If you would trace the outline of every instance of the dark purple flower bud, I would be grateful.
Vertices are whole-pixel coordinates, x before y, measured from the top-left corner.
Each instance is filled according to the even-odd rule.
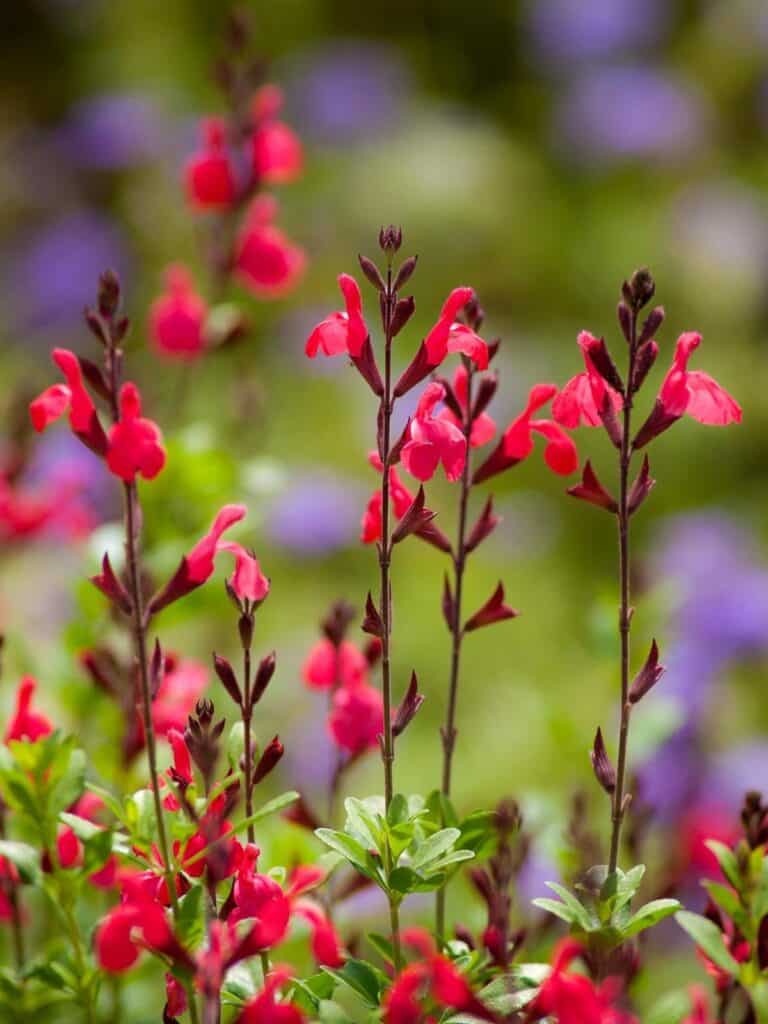
[[[651,412],[646,420],[639,430],[632,443],[632,447],[637,451],[660,435],[682,417],[670,413],[661,401],[657,399]]]
[[[358,254],[359,263],[364,274],[371,284],[380,292],[384,292],[386,288],[384,280],[378,268],[374,262],[367,257]]]
[[[251,708],[259,702],[266,690],[273,677],[276,667],[276,652],[273,651],[261,660],[257,669],[252,688],[250,698],[250,702]]]
[[[365,616],[361,626],[362,631],[377,638],[382,639],[384,635],[384,625],[380,614],[373,601],[370,591],[369,591],[366,599]]]
[[[110,269],[100,274],[97,297],[98,312],[107,320],[111,319],[119,308],[121,291],[119,279],[116,273]]]
[[[663,322],[665,317],[665,311],[663,306],[658,306],[651,310],[643,324],[641,332],[638,339],[638,346],[642,346],[651,340]]]
[[[617,316],[621,330],[628,344],[631,340],[632,324],[632,316],[630,308],[625,301],[620,301],[617,307]]]
[[[343,599],[333,603],[328,613],[320,623],[321,630],[328,640],[336,647],[340,646],[355,616],[355,608]]]
[[[491,495],[488,499],[481,513],[471,531],[465,545],[465,551],[469,553],[475,550],[494,530],[501,520],[493,512],[493,498]]]
[[[611,794],[615,791],[616,781],[616,773],[608,755],[600,728],[598,727],[590,757],[596,779],[607,794]]]
[[[415,302],[413,296],[408,297],[398,300],[395,306],[390,325],[390,330],[393,338],[397,335],[409,321],[415,310]]]
[[[498,474],[518,464],[521,460],[506,453],[503,436],[497,445],[486,459],[475,471],[472,478],[473,485],[483,482]]]
[[[166,663],[159,640],[160,639],[156,638],[150,663],[150,693],[153,701],[156,697],[162,683],[165,673]]]
[[[498,375],[495,371],[483,375],[480,379],[478,390],[474,399],[471,414],[473,423],[486,409],[495,395],[498,385]]]
[[[596,344],[592,344],[589,349],[589,358],[599,373],[610,387],[622,394],[624,390],[624,384],[606,345],[605,340],[601,337]]]
[[[416,673],[412,672],[411,679],[407,690],[397,710],[392,726],[392,734],[396,737],[402,734],[413,719],[424,701],[424,696],[418,692],[418,683]]]
[[[602,485],[596,475],[588,459],[583,468],[582,480],[580,484],[568,488],[566,492],[569,495],[592,504],[613,513],[618,512],[618,506],[616,501]]]
[[[635,309],[639,309],[646,305],[653,297],[655,293],[655,282],[648,268],[644,267],[634,272],[629,282],[629,289]]]
[[[110,600],[127,615],[132,614],[133,605],[129,595],[122,583],[114,573],[107,553],[105,553],[102,560],[102,572],[91,578],[91,582]]]
[[[464,411],[457,399],[451,383],[447,378],[438,376],[434,379],[444,388],[443,403],[462,424],[464,420]]]
[[[417,256],[412,256],[404,260],[397,273],[393,286],[393,291],[398,292],[408,281],[411,277],[416,267],[418,258]]]
[[[284,754],[284,748],[277,735],[275,736],[268,746],[264,750],[254,771],[252,779],[252,785],[255,786],[265,778],[276,766]]]
[[[402,229],[393,225],[386,227],[381,227],[379,234],[379,247],[390,257],[400,249],[402,242]]]
[[[652,340],[644,343],[639,349],[636,356],[632,380],[632,393],[639,391],[647,376],[656,361],[659,349],[657,343]]]
[[[648,456],[646,454],[643,460],[640,472],[632,485],[628,497],[628,511],[631,516],[639,508],[655,485],[656,481],[650,477]]]
[[[242,707],[242,694],[233,668],[230,662],[225,658],[218,655],[214,652],[213,657],[214,667],[217,675],[222,684],[229,695],[238,707]]]
[[[100,367],[92,361],[82,356],[78,356],[78,363],[85,379],[95,393],[106,400],[110,400],[111,396],[111,390],[106,378]]]
[[[420,486],[416,496],[408,509],[402,517],[393,531],[391,539],[393,545],[402,541],[412,534],[419,532],[435,517],[436,513],[425,507],[425,495],[423,486]]]
[[[389,457],[387,461],[390,467],[395,466],[400,460],[402,450],[405,445],[410,439],[410,433],[411,417],[409,417],[399,437],[395,443],[390,449]]]
[[[441,605],[443,617],[450,632],[453,630],[455,621],[455,605],[451,585],[447,573],[444,576],[444,584]]]
[[[485,603],[464,625],[464,631],[469,632],[485,626],[516,617],[520,614],[504,603],[505,594],[503,585],[500,581],[492,595]]]
[[[447,554],[452,554],[451,542],[442,530],[432,521],[429,521],[422,527],[416,531],[416,535],[422,540],[439,550]]]
[[[654,638],[648,657],[643,666],[631,685],[629,693],[629,701],[633,704],[638,702],[659,680],[665,671],[665,666],[659,664],[659,653],[657,644]]]

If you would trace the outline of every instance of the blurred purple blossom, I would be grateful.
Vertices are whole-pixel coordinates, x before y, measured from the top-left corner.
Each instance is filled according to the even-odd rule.
[[[64,158],[77,167],[111,170],[134,166],[150,160],[167,148],[169,137],[169,126],[149,97],[136,93],[114,93],[88,97],[75,105],[55,135],[58,148]]]
[[[311,141],[329,145],[352,144],[367,141],[395,128],[400,121],[409,86],[408,77],[404,64],[392,48],[369,41],[346,40],[326,44],[304,53],[286,78],[286,88],[291,116],[302,135]]]
[[[645,66],[627,64],[623,65],[596,67],[580,75],[565,93],[554,114],[554,137],[558,145],[579,161],[587,164],[644,158],[679,160],[690,158],[701,149],[706,137],[708,113],[704,98],[691,84],[669,72]]]
[[[94,458],[92,453],[68,431],[51,430],[39,438],[21,477],[21,483],[49,492],[75,495],[83,502],[96,522],[111,518],[120,512],[119,491],[113,478],[100,460]]]
[[[268,513],[266,528],[268,535],[277,543],[301,555],[322,556],[357,542],[366,496],[360,486],[327,470],[308,469],[295,472],[291,481],[273,502]]]
[[[6,306],[10,309],[18,330],[66,332],[72,330],[80,330],[83,307],[92,300],[98,275],[105,269],[114,268],[124,280],[130,263],[123,238],[111,221],[90,210],[77,210],[28,233],[10,245],[4,256],[3,289]],[[28,339],[19,337],[20,343],[27,344]]]
[[[642,4],[629,0],[530,0],[528,17],[528,28],[535,49],[547,64],[557,70],[561,69],[563,62],[589,61],[619,54],[655,43],[660,39],[669,22],[670,6],[661,0],[647,0]]]

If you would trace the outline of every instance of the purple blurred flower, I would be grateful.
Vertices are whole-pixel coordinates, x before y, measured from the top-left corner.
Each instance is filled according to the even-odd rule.
[[[25,468],[21,478],[23,484],[42,491],[76,496],[87,509],[94,521],[104,521],[118,514],[120,509],[119,491],[104,465],[67,430],[51,430],[39,439]]]
[[[535,48],[546,63],[558,70],[563,62],[587,61],[614,55],[657,42],[668,24],[670,7],[659,0],[647,0],[642,4],[628,0],[532,0],[529,7],[528,27]]]
[[[116,93],[90,97],[74,106],[65,122],[56,132],[56,141],[63,156],[75,166],[110,170],[133,166],[145,162],[160,153],[167,144],[169,136],[169,126],[149,98],[140,94]]]
[[[401,117],[408,88],[408,75],[396,52],[388,47],[368,41],[347,40],[323,45],[301,56],[292,73],[285,81],[291,115],[302,135],[312,141],[331,145],[359,143],[374,138],[396,127]]]
[[[299,554],[314,556],[324,555],[357,542],[365,499],[365,495],[357,484],[338,476],[329,470],[296,470],[293,480],[274,501],[268,513],[267,532],[275,542]]]
[[[691,158],[702,146],[706,135],[707,110],[703,97],[688,83],[670,73],[639,65],[622,65],[610,67],[597,67],[581,75],[566,92],[554,116],[554,135],[556,142],[577,159],[587,164],[644,158],[673,159]]]
[[[4,282],[5,304],[14,312],[17,329],[25,331],[57,331],[80,330],[83,307],[93,300],[98,276],[104,269],[113,268],[125,277],[129,262],[121,234],[111,222],[92,211],[82,210],[64,216],[26,235],[10,246],[5,255]],[[26,345],[28,338],[19,338]]]

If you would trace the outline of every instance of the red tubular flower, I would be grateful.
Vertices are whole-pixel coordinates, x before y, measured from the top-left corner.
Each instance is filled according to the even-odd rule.
[[[255,556],[236,542],[221,541],[218,545],[217,550],[227,551],[235,556],[235,569],[229,579],[229,584],[236,596],[242,601],[248,601],[259,603],[267,598],[270,588],[270,581],[262,572],[258,561]]]
[[[170,655],[166,657],[164,674],[152,706],[153,724],[157,736],[168,736],[171,730],[183,732],[188,716],[207,687],[209,674],[206,666],[191,659],[179,659]]]
[[[174,935],[167,920],[165,909],[144,882],[143,876],[130,875],[124,881],[120,904],[110,911],[97,928],[94,939],[96,958],[102,968],[111,973],[121,973],[133,966],[139,956],[141,948],[145,947],[188,965],[192,962]]]
[[[343,966],[345,960],[340,939],[331,921],[318,905],[308,900],[297,900],[293,906],[293,913],[302,917],[309,923],[312,933],[311,946],[313,956],[318,965],[336,968]]]
[[[105,455],[108,447],[107,439],[98,417],[94,404],[83,382],[81,367],[77,356],[69,350],[55,349],[52,354],[53,360],[65,376],[66,385],[53,385],[30,403],[30,417],[35,430],[39,433],[69,410],[69,423],[74,434],[88,447],[99,455]]]
[[[481,447],[494,438],[496,430],[496,423],[489,414],[483,412],[473,420],[470,438],[471,447]],[[464,365],[460,365],[455,368],[453,382],[453,392],[466,416],[467,408],[468,384],[468,372]],[[452,410],[444,406],[439,413],[439,417],[448,421],[460,429],[462,428],[462,424]]]
[[[362,314],[362,299],[358,283],[351,275],[341,274],[338,278],[339,286],[345,300],[346,312],[333,312],[313,329],[306,343],[305,352],[309,358],[315,358],[319,350],[328,357],[346,353],[353,357],[358,357],[369,335],[369,331]]]
[[[297,1006],[289,1002],[284,1001],[278,1002],[277,997],[281,988],[290,978],[290,972],[287,968],[277,967],[270,972],[265,980],[263,989],[252,999],[246,1004],[237,1020],[237,1024],[303,1024],[304,1016]]]
[[[303,170],[303,150],[300,140],[290,127],[276,118],[283,104],[283,93],[276,85],[268,84],[257,91],[252,103],[252,111],[255,127],[250,143],[252,170],[257,181],[264,184],[284,184],[295,180]]]
[[[691,1004],[692,1012],[680,1024],[716,1024],[715,1018],[710,1015],[706,994],[702,989],[697,986],[692,986],[690,990]]]
[[[451,292],[443,306],[438,320],[426,336],[424,344],[430,366],[438,366],[448,354],[460,352],[473,360],[480,370],[487,369],[489,358],[488,347],[484,341],[468,327],[456,321],[457,315],[474,295],[473,289],[466,287],[458,287]]]
[[[424,390],[409,428],[409,440],[402,449],[401,458],[406,470],[417,479],[424,481],[431,479],[438,465],[442,463],[447,479],[452,482],[460,478],[466,459],[466,440],[462,432],[453,422],[433,416],[435,407],[445,397],[445,388],[437,382],[431,382]]]
[[[162,590],[153,597],[149,605],[149,611],[155,613],[205,583],[213,573],[215,566],[215,556],[220,547],[221,534],[246,516],[246,509],[243,505],[231,504],[223,507],[216,516],[210,530],[182,560],[175,574]]]
[[[173,766],[167,770],[166,774],[171,783],[170,791],[163,801],[163,805],[166,809],[174,812],[180,809],[180,805],[175,795],[175,787],[178,786],[184,790],[194,782],[190,754],[182,734],[177,728],[170,728],[167,732],[167,738],[173,752]]]
[[[185,181],[187,194],[190,204],[200,209],[227,209],[232,205],[236,197],[236,182],[231,162],[226,150],[224,124],[220,118],[208,118],[202,124],[202,149],[190,159],[185,170]]]
[[[350,686],[338,687],[333,696],[331,710],[328,717],[328,730],[335,744],[354,757],[378,746],[378,737],[382,734],[384,722],[383,702],[380,690],[364,682]]]
[[[164,1010],[164,1020],[168,1019],[172,1020],[181,1016],[187,1009],[188,1002],[186,992],[182,984],[172,974],[166,974],[165,978],[166,986],[166,1002]]]
[[[276,881],[269,876],[255,871],[260,851],[254,844],[244,847],[233,890],[235,906],[227,921],[233,924],[245,919],[253,919],[253,924],[248,936],[249,946],[256,952],[272,948],[284,939],[289,927],[291,910],[290,900]]]
[[[193,360],[202,354],[206,348],[204,329],[208,314],[208,307],[202,298],[194,290],[191,277],[186,268],[179,264],[174,264],[165,271],[166,292],[154,301],[149,312],[149,336],[157,351],[162,355],[187,361]]]
[[[337,650],[330,640],[324,638],[316,643],[310,651],[302,667],[302,677],[306,685],[313,689],[329,689],[336,685],[354,685],[367,680],[368,663],[364,655],[351,641],[343,641]]]
[[[566,973],[571,964],[582,952],[581,946],[573,939],[564,939],[555,947],[551,972],[540,988],[533,1002],[528,1005],[527,1011],[530,1021],[552,1016],[561,1024],[638,1024],[633,1018],[618,1011],[611,1005],[617,986],[610,980],[597,988],[587,976]]]
[[[568,475],[578,469],[578,455],[574,441],[554,421],[547,419],[532,419],[535,412],[553,398],[557,391],[555,385],[537,384],[531,390],[526,408],[507,429],[497,447],[474,474],[473,482],[478,483],[519,463],[532,453],[534,446],[533,433],[544,436],[547,442],[544,453],[545,460],[550,469],[561,475]]]
[[[109,470],[127,483],[133,483],[137,474],[148,480],[157,476],[165,465],[166,454],[162,444],[162,434],[156,423],[141,416],[141,399],[135,384],[128,382],[122,386],[120,393],[120,420],[111,427],[109,434],[109,447],[106,459]]]
[[[48,717],[32,708],[32,703],[37,683],[31,676],[24,676],[17,691],[16,700],[16,709],[14,715],[7,725],[4,742],[25,740],[33,742],[45,737],[54,731],[54,726]]]
[[[305,251],[290,242],[284,233],[273,224],[277,211],[277,204],[271,196],[262,195],[255,199],[246,215],[243,227],[236,241],[234,262],[236,274],[244,286],[258,297],[267,298],[278,297],[287,293],[293,288],[302,274],[306,263]]]
[[[701,342],[701,335],[694,332],[686,332],[679,337],[676,345],[673,363],[662,384],[658,400],[667,416],[679,417],[686,413],[703,424],[719,426],[741,422],[742,411],[736,400],[710,376],[702,371],[688,371],[687,366],[689,359]]]
[[[577,340],[583,354],[586,370],[569,380],[553,402],[552,410],[555,420],[563,426],[573,430],[582,423],[587,426],[598,426],[602,423],[601,412],[607,394],[614,410],[620,410],[623,405],[622,396],[607,384],[593,363],[590,352],[601,345],[601,341],[586,331],[581,331]]]

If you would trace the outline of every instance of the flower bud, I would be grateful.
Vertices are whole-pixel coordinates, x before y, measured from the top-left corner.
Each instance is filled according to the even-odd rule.
[[[402,229],[393,225],[386,227],[381,227],[379,234],[379,247],[390,257],[400,249],[402,242]]]
[[[99,313],[107,319],[111,319],[118,310],[120,301],[120,283],[117,274],[111,270],[107,270],[100,275],[97,296],[97,302]]]
[[[424,701],[424,696],[418,692],[418,684],[417,677],[414,670],[407,690],[397,710],[392,726],[392,734],[396,737],[402,734],[413,719]]]
[[[275,736],[268,746],[264,750],[254,771],[252,779],[252,786],[256,785],[264,779],[276,766],[284,754],[284,748],[277,735]]]
[[[259,664],[253,684],[250,703],[252,707],[259,702],[267,688],[274,674],[276,667],[276,653],[273,651],[262,659]]]
[[[237,706],[242,707],[242,696],[233,667],[227,659],[214,653],[213,655],[214,667],[218,677],[225,689]]]
[[[590,756],[595,776],[597,780],[606,793],[610,795],[614,792],[616,785],[616,773],[608,755],[600,728],[598,727]]]

